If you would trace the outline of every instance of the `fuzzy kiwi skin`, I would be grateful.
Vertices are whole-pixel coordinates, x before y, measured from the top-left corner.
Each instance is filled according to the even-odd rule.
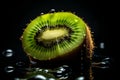
[[[22,42],[24,51],[25,51],[30,58],[36,60],[41,61],[45,61],[43,60],[47,61],[49,60],[53,61],[56,60],[54,61],[70,57],[72,55],[77,55],[75,54],[80,53],[80,48],[81,50],[80,46],[83,45],[84,40],[85,42],[86,36],[81,35],[84,37],[79,41],[78,40],[78,45],[72,49],[73,50],[67,52],[64,54],[58,56],[52,57],[50,57],[50,60],[48,57],[44,59],[43,57],[42,59],[42,53],[40,57],[39,55],[39,51],[35,51],[35,50],[33,51],[29,49],[31,43],[27,41],[31,41],[32,40],[27,40],[26,36],[27,38],[29,35],[27,34],[31,34],[33,36],[29,36],[33,39],[34,42],[34,39],[33,38],[38,30],[39,29],[44,26],[46,26],[45,22],[46,23],[47,23],[48,25],[47,20],[51,22],[49,22],[50,27],[51,25],[54,26],[56,25],[56,23],[57,19],[58,18],[60,18],[61,16],[61,15],[65,15],[68,14],[67,16],[70,17],[72,17],[69,15],[73,15],[75,18],[72,19],[76,20],[76,23],[75,21],[72,23],[78,24],[82,27],[83,33],[84,34],[86,35],[86,31],[88,29],[86,29],[87,27],[85,22],[80,18],[75,15],[71,14],[73,13],[67,12],[57,12],[53,13],[49,13],[44,16],[40,16],[38,17],[29,24],[28,25],[28,26],[25,30],[22,36]],[[58,25],[63,23],[62,20],[64,18],[62,18],[60,22],[57,22],[57,26]],[[40,21],[42,23],[41,19],[42,20],[43,18],[45,23],[40,25],[39,24]],[[65,25],[72,26],[74,25],[71,25],[69,22],[68,24]],[[55,16],[57,17],[57,18],[56,18],[53,17]],[[34,28],[33,29],[34,30],[30,29],[32,28]],[[41,26],[39,27],[38,27],[35,26]],[[62,16],[63,17],[66,17],[64,16]],[[37,28],[35,28],[32,27],[35,27]],[[34,44],[36,45],[35,42]],[[78,20],[78,23],[77,21]],[[38,55],[35,55],[36,54]]]

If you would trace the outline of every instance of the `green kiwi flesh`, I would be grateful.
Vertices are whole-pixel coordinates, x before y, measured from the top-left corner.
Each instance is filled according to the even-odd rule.
[[[47,13],[39,16],[31,21],[27,26],[24,31],[22,35],[22,43],[24,51],[30,56],[35,59],[40,60],[49,60],[54,59],[58,57],[63,56],[66,54],[68,54],[68,55],[82,44],[86,36],[86,25],[84,21],[81,18],[74,14],[70,12],[56,12],[52,13]]]

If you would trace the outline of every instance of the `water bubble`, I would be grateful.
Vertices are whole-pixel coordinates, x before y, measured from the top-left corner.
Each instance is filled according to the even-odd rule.
[[[42,11],[41,15],[45,14],[43,13]]]
[[[81,76],[75,79],[76,80],[85,80],[84,76]]]
[[[68,65],[64,65],[61,67],[68,68],[70,67]]]
[[[63,67],[62,71],[70,74],[72,71],[72,69],[67,65],[63,65],[62,67]],[[61,69],[61,67],[59,68]]]
[[[39,79],[46,80],[46,77],[42,75],[36,75],[35,78]]]
[[[54,75],[55,76],[60,79],[67,79],[71,73],[71,68],[67,65],[63,65],[59,67],[54,70],[56,71]]]
[[[64,76],[66,77],[60,77],[59,79],[63,80],[68,78],[68,76]]]
[[[35,71],[39,71],[40,68],[35,68]]]
[[[43,70],[43,72],[48,73],[49,71],[50,70],[47,69]]]
[[[76,22],[78,22],[78,20],[76,19],[73,20]]]
[[[14,80],[22,80],[19,78],[14,78]]]
[[[61,66],[59,70],[61,71],[65,71],[66,70],[62,67]]]
[[[32,65],[36,65],[38,63],[36,62],[31,60],[30,62]]]
[[[104,42],[101,42],[100,45],[100,49],[104,49]]]
[[[100,64],[104,64],[103,65],[107,63],[105,62],[100,62]]]
[[[64,72],[66,72],[66,70],[70,67],[66,65],[62,65],[64,66],[61,66],[56,69],[56,73],[60,74]]]
[[[9,73],[13,72],[15,68],[12,66],[6,66],[5,68],[5,72]]]
[[[25,63],[21,61],[19,62],[18,62],[15,64],[19,67],[21,67],[25,65]]]
[[[85,32],[84,34],[83,32],[83,36],[86,36]]]
[[[55,80],[57,79],[51,78],[47,79],[50,80]]]
[[[27,80],[46,80],[46,77],[42,75],[35,75],[35,76]]]
[[[102,66],[104,67],[100,67],[98,68],[104,69],[109,68],[109,66]]]
[[[59,70],[55,73],[62,74],[62,71]]]
[[[2,52],[2,54],[6,57],[12,57],[13,55],[13,50],[12,49],[8,49]]]
[[[110,59],[111,58],[107,57],[102,60],[103,61],[109,61]]]
[[[61,74],[57,74],[56,77],[58,78],[63,76]]]
[[[50,12],[50,13],[54,13],[55,11],[55,9],[51,9]]]

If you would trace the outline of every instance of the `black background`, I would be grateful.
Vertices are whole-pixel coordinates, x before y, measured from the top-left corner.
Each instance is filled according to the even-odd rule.
[[[95,53],[111,57],[113,59],[112,68],[106,73],[108,74],[100,75],[102,77],[102,80],[114,80],[115,80],[116,72],[116,60],[118,53],[117,55],[116,45],[115,45],[117,42],[116,35],[115,37],[117,30],[116,24],[116,20],[115,18],[117,14],[114,2],[110,2],[99,0],[94,1],[88,0],[89,1],[81,0],[28,0],[24,1],[20,0],[15,0],[17,1],[5,1],[0,3],[1,4],[0,17],[1,21],[0,19],[0,52],[1,52],[9,48],[13,50],[14,52],[15,58],[9,59],[14,62],[21,60],[26,60],[26,56],[23,51],[21,45],[20,37],[21,37],[23,30],[26,26],[27,22],[28,23],[33,19],[40,15],[41,12],[46,13],[50,11],[51,9],[55,9],[56,11],[60,11],[64,10],[65,11],[69,11],[74,12],[79,16],[90,26],[94,36],[95,46],[97,47]],[[104,42],[105,44],[105,49],[104,49],[101,54],[101,50],[99,48],[99,44],[100,42]],[[1,60],[0,61],[1,63],[3,59],[4,58],[0,58]],[[5,66],[6,65],[10,63],[8,63],[4,63]],[[3,55],[1,54],[0,54],[0,57]],[[0,64],[1,65],[3,65],[3,62],[2,64]]]

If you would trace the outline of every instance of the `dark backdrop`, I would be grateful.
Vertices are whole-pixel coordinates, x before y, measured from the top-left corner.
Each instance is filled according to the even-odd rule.
[[[61,10],[75,12],[77,15],[84,19],[85,22],[90,26],[94,36],[95,46],[97,47],[95,51],[96,54],[102,54],[102,55],[111,57],[113,61],[112,65],[113,65],[112,69],[108,72],[109,74],[102,75],[102,77],[103,77],[107,76],[106,80],[113,80],[115,77],[115,70],[116,66],[115,65],[116,61],[115,60],[117,55],[115,51],[116,51],[115,48],[116,39],[114,35],[116,35],[116,28],[114,19],[115,15],[114,16],[115,10],[115,8],[111,5],[114,5],[114,2],[111,3],[103,0],[104,1],[98,0],[94,1],[90,0],[86,1],[87,0],[25,0],[17,0],[15,1],[4,1],[0,3],[1,4],[0,11],[0,34],[0,53],[1,51],[0,57],[1,61],[0,59],[1,64],[0,65],[3,67],[2,65],[6,65],[10,63],[8,62],[9,63],[5,62],[4,64],[3,60],[8,60],[3,58],[2,52],[7,49],[12,49],[14,52],[14,58],[10,59],[12,61],[11,64],[15,64],[13,63],[16,62],[20,60],[26,61],[27,59],[26,55],[25,55],[21,46],[20,38],[22,34],[23,30],[26,26],[26,24],[30,22],[30,20],[31,20],[40,15],[41,12],[46,13],[50,11],[50,9],[54,9],[57,11],[63,11]],[[105,45],[105,48],[101,50],[99,46],[99,45],[102,41]],[[105,78],[101,79],[104,80],[104,79]]]

